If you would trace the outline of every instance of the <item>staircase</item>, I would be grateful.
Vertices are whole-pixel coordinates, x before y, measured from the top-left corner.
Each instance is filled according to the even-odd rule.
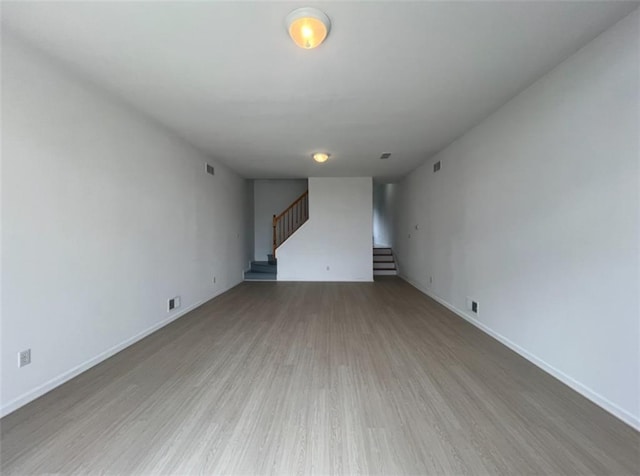
[[[283,243],[303,224],[309,219],[309,194],[307,190],[279,215],[273,215],[273,230],[272,234],[273,238],[272,248],[273,250],[272,255],[276,256],[276,249]]]
[[[244,279],[248,281],[268,281],[277,279],[277,261],[275,257],[276,249],[283,243],[299,228],[309,219],[309,208],[308,189],[282,212],[278,215],[273,215],[272,228],[272,254],[268,254],[268,261],[252,261],[250,270],[244,272]]]
[[[381,247],[373,247],[373,272],[374,276],[392,275],[393,276],[397,275],[397,270],[392,250],[391,248]]]
[[[245,271],[244,278],[245,280],[256,281],[269,281],[276,280],[277,272],[277,264],[274,259],[274,261],[252,261],[250,270]]]

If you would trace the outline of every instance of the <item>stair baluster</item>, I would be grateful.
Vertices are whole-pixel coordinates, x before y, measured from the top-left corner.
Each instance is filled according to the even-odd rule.
[[[273,227],[272,238],[273,236],[272,250],[274,255],[277,248],[285,241],[303,224],[309,219],[308,196],[308,190],[299,197],[280,214],[273,216]]]

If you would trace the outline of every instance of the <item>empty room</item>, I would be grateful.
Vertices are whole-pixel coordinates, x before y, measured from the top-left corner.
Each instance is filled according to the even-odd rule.
[[[212,1],[5,1],[1,3],[0,466],[1,474],[243,475],[639,475],[640,466],[640,1]]]

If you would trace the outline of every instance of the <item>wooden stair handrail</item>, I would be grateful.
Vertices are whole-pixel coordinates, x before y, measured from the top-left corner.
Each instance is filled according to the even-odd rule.
[[[278,220],[284,216],[287,212],[293,208],[307,196],[308,196],[308,190],[307,190],[300,196],[290,205],[281,213],[278,216],[274,215],[274,220]]]
[[[274,256],[277,248],[293,234],[302,224],[308,220],[308,189],[287,207],[283,212],[278,215],[273,215],[272,224],[272,252]]]

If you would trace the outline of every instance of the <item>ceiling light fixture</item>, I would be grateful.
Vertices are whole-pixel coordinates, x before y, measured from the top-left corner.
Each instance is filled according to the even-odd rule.
[[[317,9],[309,7],[303,7],[293,11],[287,16],[286,21],[289,34],[294,42],[300,47],[306,49],[311,49],[320,45],[325,39],[329,32],[331,24],[330,20],[326,14]]]
[[[319,153],[313,153],[312,157],[315,161],[319,163],[323,163],[327,161],[330,155],[331,154],[317,152]]]

